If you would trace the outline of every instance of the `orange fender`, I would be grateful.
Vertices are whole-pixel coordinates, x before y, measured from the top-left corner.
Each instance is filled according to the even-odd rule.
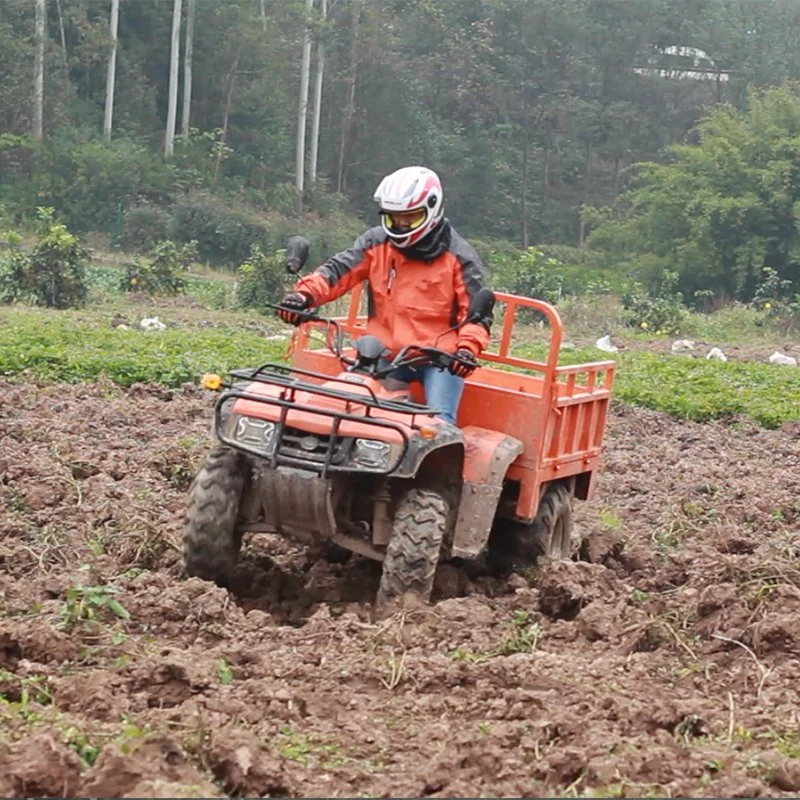
[[[508,467],[523,452],[523,442],[503,433],[469,425],[462,429],[465,441],[465,449],[462,492],[450,556],[470,559],[475,558],[487,543],[503,486],[503,481]]]

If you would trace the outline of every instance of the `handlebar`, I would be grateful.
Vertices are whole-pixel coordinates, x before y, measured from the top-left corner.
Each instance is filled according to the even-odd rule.
[[[441,369],[449,369],[452,363],[458,363],[466,367],[474,367],[474,363],[461,358],[455,354],[432,347],[413,345],[407,345],[400,350],[394,358],[383,366],[376,362],[369,371],[372,376],[379,379],[400,368],[419,366],[430,364]],[[338,320],[320,316],[317,309],[301,311],[278,304],[266,303],[267,307],[291,313],[297,317],[296,325],[307,323],[317,323],[325,325],[334,332],[333,340],[326,334],[326,345],[340,360],[351,368],[357,366],[358,361],[343,354],[343,330]]]
[[[471,368],[474,364],[452,353],[432,347],[426,347],[414,345],[408,345],[401,349],[395,357],[386,367],[376,370],[375,377],[383,377],[395,370],[404,367],[420,366],[430,364],[441,369],[449,369],[452,363],[458,363]]]

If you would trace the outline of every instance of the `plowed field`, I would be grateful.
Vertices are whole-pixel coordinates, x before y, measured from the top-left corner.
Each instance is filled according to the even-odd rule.
[[[355,557],[344,564],[327,563],[319,554],[264,534],[248,542],[234,594],[180,574],[180,540],[188,485],[208,446],[213,397],[189,387],[177,391],[96,383],[73,386],[0,385],[0,794],[5,796],[200,797],[225,796],[796,796],[800,790],[800,425],[767,431],[744,421],[712,425],[685,423],[655,412],[615,405],[609,424],[603,474],[595,500],[577,505],[577,559],[502,578],[441,568],[433,605],[375,622],[369,606],[379,578],[377,565]]]

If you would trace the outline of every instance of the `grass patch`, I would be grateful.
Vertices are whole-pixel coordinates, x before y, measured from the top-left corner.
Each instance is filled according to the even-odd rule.
[[[346,763],[347,759],[342,753],[339,745],[334,741],[296,731],[289,724],[280,728],[280,736],[278,740],[278,750],[283,757],[309,767],[320,767],[324,769],[331,769],[339,767]]]
[[[104,376],[125,387],[140,382],[153,382],[175,387],[185,382],[194,382],[205,372],[224,372],[233,367],[244,367],[282,358],[286,341],[269,341],[257,333],[229,328],[206,328],[188,327],[147,333],[139,330],[121,330],[77,320],[75,313],[14,309],[4,313],[4,324],[0,324],[0,375],[71,383],[95,380]]]
[[[0,375],[13,378],[69,382],[92,381],[104,376],[125,387],[138,382],[152,382],[174,387],[186,382],[196,382],[204,372],[226,372],[229,368],[251,366],[283,358],[288,340],[268,340],[263,334],[268,322],[230,315],[221,325],[209,324],[210,312],[181,320],[180,326],[152,333],[112,328],[106,319],[107,309],[100,313],[66,311],[62,312],[14,307],[3,309],[0,319]],[[629,351],[613,355],[618,364],[613,397],[628,403],[669,413],[673,416],[700,422],[745,416],[765,427],[773,428],[800,417],[800,374],[796,369],[755,362],[719,362],[667,356],[641,351]],[[605,359],[608,355],[590,348],[562,352],[562,363],[569,364]],[[540,360],[545,356],[545,344],[525,344],[514,349],[518,354]]]
[[[800,373],[790,368],[753,362],[721,362],[666,357],[644,352],[635,353],[629,352],[619,357],[614,394],[617,399],[666,412],[676,417],[700,421],[730,418],[740,415],[748,416],[764,427],[773,428],[800,417]]]
[[[591,347],[561,352],[560,364],[576,364],[612,358],[617,364],[613,392],[613,398],[630,404],[665,412],[675,417],[702,422],[746,416],[766,428],[776,428],[786,422],[800,419],[800,373],[797,369],[756,362],[718,362],[632,350],[617,354],[606,354]],[[538,360],[546,358],[546,345],[529,345],[517,349],[517,355]]]
[[[517,610],[514,614],[507,634],[496,647],[482,652],[476,653],[463,648],[457,648],[449,653],[450,658],[456,662],[479,663],[500,656],[506,656],[518,653],[530,653],[536,651],[541,635],[541,630],[538,623],[532,617],[529,611]]]

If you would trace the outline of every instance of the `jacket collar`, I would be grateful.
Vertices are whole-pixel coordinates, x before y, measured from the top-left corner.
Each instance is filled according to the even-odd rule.
[[[427,262],[433,261],[449,249],[451,241],[451,227],[448,219],[444,218],[439,225],[419,242],[409,248],[397,249],[408,260],[419,260]]]

